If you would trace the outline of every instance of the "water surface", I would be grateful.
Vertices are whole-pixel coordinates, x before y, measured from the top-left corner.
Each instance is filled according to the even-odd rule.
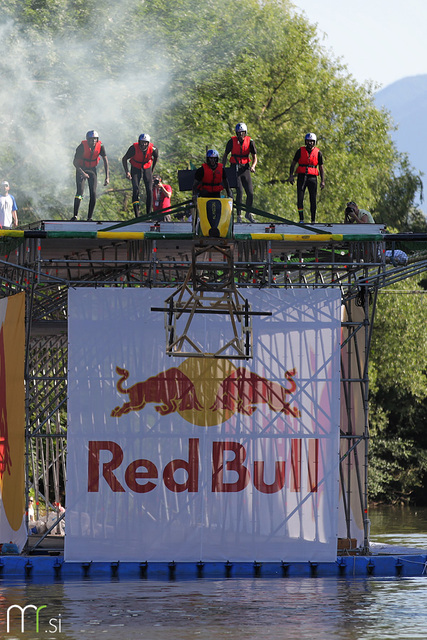
[[[296,578],[290,577],[239,579],[206,579],[177,581],[127,580],[114,579],[101,581],[88,579],[41,583],[21,580],[0,582],[0,637],[30,640],[38,638],[128,640],[259,640],[265,638],[275,640],[419,640],[427,638],[427,577],[383,579],[373,577],[356,577]],[[374,542],[414,546],[427,549],[427,509],[371,509],[371,537]],[[6,633],[6,609],[12,604],[46,606],[40,613],[40,626],[37,634],[32,620],[28,617],[24,633],[20,633],[19,620],[15,620],[10,634]],[[53,631],[52,619],[58,628]],[[58,633],[59,619],[62,629]]]

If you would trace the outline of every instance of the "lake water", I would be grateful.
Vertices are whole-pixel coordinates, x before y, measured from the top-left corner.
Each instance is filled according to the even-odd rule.
[[[382,579],[373,577],[355,578],[274,578],[168,581],[79,580],[63,582],[37,583],[18,581],[0,582],[0,638],[46,639],[167,640],[259,640],[265,638],[275,640],[360,640],[378,640],[425,639],[427,635],[427,576],[417,578]],[[403,545],[427,549],[427,509],[371,509],[371,538],[373,542]],[[6,610],[11,604],[45,606],[40,612],[40,623],[38,632],[28,623],[23,634],[17,620],[6,634]]]

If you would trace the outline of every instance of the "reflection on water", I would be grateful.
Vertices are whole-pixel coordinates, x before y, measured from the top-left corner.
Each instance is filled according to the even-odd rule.
[[[48,585],[23,584],[5,587],[1,591],[5,608],[11,603],[49,604],[41,613],[39,634],[35,634],[29,621],[24,634],[19,634],[19,622],[15,621],[16,638],[104,638],[108,640],[180,640],[197,639],[206,640],[232,638],[236,640],[258,640],[262,638],[297,640],[314,637],[319,640],[331,640],[425,638],[427,625],[427,598],[426,579],[390,580],[367,579],[355,580],[328,578],[279,578],[270,580],[258,579],[203,580],[179,582],[142,581],[138,582],[98,582],[82,581]],[[62,634],[49,634],[49,618],[62,618]],[[2,615],[1,625],[6,624]]]
[[[296,578],[200,580],[177,581],[123,580],[100,581],[84,580],[42,583],[31,581],[0,582],[0,638],[34,638],[130,640],[220,640],[230,638],[234,640],[299,640],[303,639],[330,640],[378,640],[425,639],[427,624],[427,577],[406,579],[350,578]],[[402,544],[402,540],[425,536],[427,510],[377,510],[371,511],[372,537],[393,536]],[[33,619],[27,618],[24,634],[20,634],[20,620],[14,619],[10,634],[6,634],[6,610],[11,604],[46,606],[40,613],[40,628],[36,634]],[[61,621],[62,633],[53,633],[52,621]]]
[[[379,543],[427,549],[427,508],[392,507],[382,506],[370,510],[371,530],[370,541]]]

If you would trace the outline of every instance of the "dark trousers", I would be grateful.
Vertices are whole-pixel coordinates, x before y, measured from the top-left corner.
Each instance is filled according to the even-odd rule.
[[[152,192],[152,168],[150,167],[146,169],[139,169],[132,166],[131,169],[132,186],[133,190],[132,198],[135,216],[139,217],[139,187],[141,179],[142,178],[144,182],[146,193],[146,213],[150,214],[152,210],[152,203],[153,199]]]
[[[248,208],[252,207],[253,201],[253,195],[254,195],[250,169],[249,165],[236,165],[236,204],[237,216],[241,215],[241,206],[243,195],[243,189],[246,194],[246,205]]]
[[[97,172],[96,168],[83,169],[89,176],[88,180],[82,175],[80,170],[76,170],[76,195],[74,201],[74,216],[77,217],[81,201],[82,200],[86,181],[87,180],[89,189],[90,198],[88,208],[88,219],[91,219],[92,217],[96,202],[97,176]]]
[[[315,222],[316,212],[317,180],[317,176],[314,175],[298,174],[297,181],[297,206],[299,211],[303,211],[305,190],[307,188],[309,193],[310,201],[311,222]]]

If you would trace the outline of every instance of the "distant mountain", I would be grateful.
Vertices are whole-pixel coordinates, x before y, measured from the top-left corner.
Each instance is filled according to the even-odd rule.
[[[424,173],[423,180],[427,195],[427,156],[424,150],[424,146],[427,128],[427,75],[418,75],[401,79],[387,86],[375,94],[375,102],[380,107],[385,107],[391,114],[395,123],[398,127],[397,131],[391,133],[399,151],[408,153],[409,159],[414,168]],[[427,214],[427,204],[425,201],[420,207]]]

